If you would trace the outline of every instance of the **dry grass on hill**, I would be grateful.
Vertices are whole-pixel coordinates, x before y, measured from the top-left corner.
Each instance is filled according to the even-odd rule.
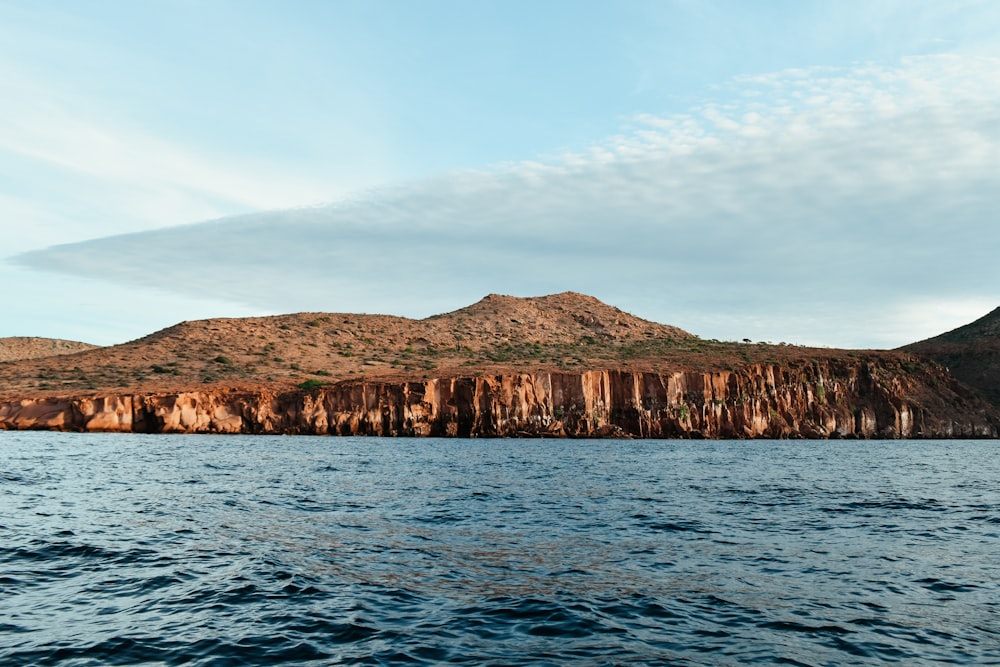
[[[97,346],[80,342],[57,339],[30,337],[7,337],[0,339],[0,362],[15,361],[25,359],[32,359],[69,354],[96,348]]]
[[[83,351],[65,356],[0,364],[0,393],[6,397],[42,394],[76,395],[101,391],[151,392],[219,386],[244,387],[267,385],[282,389],[310,381],[314,384],[356,378],[398,380],[502,372],[525,372],[539,370],[574,371],[621,368],[658,371],[735,368],[746,363],[854,355],[859,353],[781,345],[706,341],[675,327],[642,320],[585,295],[566,293],[525,299],[493,294],[466,308],[420,320],[381,315],[302,313],[278,316],[184,322],[129,343]]]

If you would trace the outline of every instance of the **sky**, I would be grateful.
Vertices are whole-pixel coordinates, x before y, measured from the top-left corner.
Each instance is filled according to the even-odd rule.
[[[460,308],[490,293],[532,296],[571,290],[586,293],[634,314],[711,338],[859,348],[892,348],[960,326],[1000,306],[1000,4],[989,0],[589,1],[188,0],[0,2],[0,282],[4,288],[0,336],[43,336],[106,344],[123,343],[184,320],[315,311],[386,313],[418,318]]]

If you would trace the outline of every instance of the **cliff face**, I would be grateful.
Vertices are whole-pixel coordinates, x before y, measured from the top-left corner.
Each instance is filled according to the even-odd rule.
[[[997,437],[999,420],[993,408],[950,378],[947,372],[931,365],[907,368],[861,360],[828,360],[789,367],[756,363],[733,371],[661,373],[618,371],[510,374],[400,382],[342,382],[307,392],[208,390],[156,395],[112,395],[70,399],[40,398],[0,403],[0,429],[38,429],[109,432],[303,434],[474,437],[544,436],[559,437],[727,438],[912,438]]]

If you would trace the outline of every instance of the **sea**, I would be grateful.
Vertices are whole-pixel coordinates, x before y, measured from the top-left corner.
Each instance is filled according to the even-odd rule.
[[[1000,445],[993,441],[729,441],[421,439],[0,432],[0,666],[170,665],[735,665],[1000,664]]]

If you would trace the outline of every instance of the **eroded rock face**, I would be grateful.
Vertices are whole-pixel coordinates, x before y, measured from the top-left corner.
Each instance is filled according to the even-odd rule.
[[[295,434],[472,437],[811,438],[918,438],[997,437],[1000,420],[991,406],[952,380],[945,370],[913,374],[864,361],[829,361],[788,368],[772,365],[749,365],[735,371],[658,373],[618,371],[511,374],[431,379],[415,382],[342,382],[308,392],[209,390],[157,395],[118,395],[65,399],[27,399],[0,404],[0,428],[113,432]]]

